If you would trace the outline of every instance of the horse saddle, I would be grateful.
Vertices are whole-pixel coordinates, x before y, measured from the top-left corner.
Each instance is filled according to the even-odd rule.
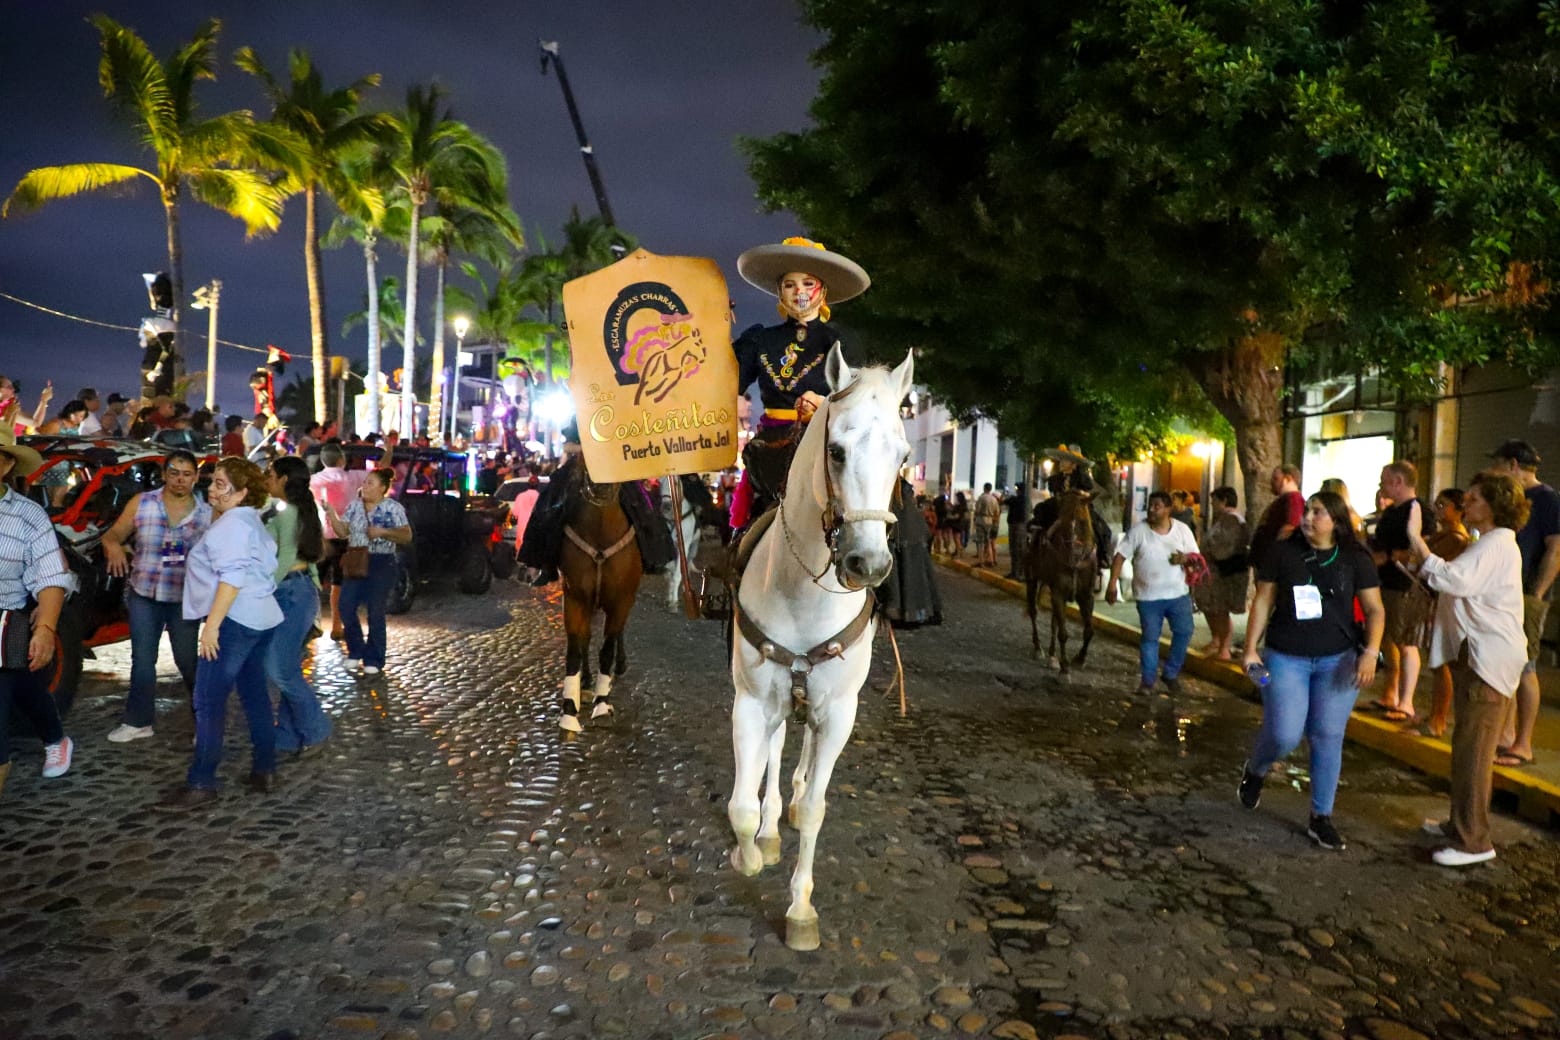
[[[757,517],[727,549],[724,560],[710,572],[734,588],[740,583],[740,578],[758,545],[778,514],[778,507],[772,507]]]

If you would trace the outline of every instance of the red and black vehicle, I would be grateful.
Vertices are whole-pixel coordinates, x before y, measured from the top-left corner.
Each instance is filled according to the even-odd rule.
[[[170,448],[145,442],[60,436],[21,437],[18,442],[39,452],[45,464],[22,482],[23,493],[47,509],[78,588],[68,598],[60,619],[50,685],[64,717],[72,705],[85,658],[93,656],[92,648],[126,640],[129,636],[125,599],[125,578],[109,575],[101,548],[101,539],[134,495],[162,486],[162,466]],[[207,481],[216,457],[201,458],[201,477]]]

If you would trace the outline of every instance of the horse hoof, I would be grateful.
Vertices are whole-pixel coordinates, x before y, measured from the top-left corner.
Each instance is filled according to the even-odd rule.
[[[760,873],[763,863],[762,856],[757,857],[757,862],[749,866],[742,853],[742,849],[740,845],[733,847],[730,856],[730,862],[733,868],[741,875],[751,877]]]
[[[591,719],[593,722],[605,719],[609,720],[613,714],[613,709],[610,703],[606,701],[599,701],[594,704],[591,714]]]
[[[559,723],[560,729],[566,732],[576,734],[582,733],[583,729],[576,715],[562,715],[559,719]]]
[[[787,916],[785,942],[788,948],[797,951],[810,951],[817,950],[821,943],[817,916],[815,915],[809,918],[800,919]]]
[[[781,840],[778,834],[773,836],[759,836],[756,840],[764,866],[771,866],[779,863],[781,855]]]

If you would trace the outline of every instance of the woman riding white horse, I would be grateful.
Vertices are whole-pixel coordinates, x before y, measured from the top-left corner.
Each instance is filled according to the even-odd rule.
[[[737,840],[730,859],[738,871],[748,876],[779,860],[780,764],[788,715],[805,725],[802,757],[793,776],[792,820],[801,837],[786,918],[786,943],[805,951],[820,946],[818,919],[811,902],[813,860],[824,813],[824,795],[835,764],[854,726],[858,694],[869,670],[874,621],[870,589],[885,580],[893,564],[887,538],[892,494],[908,450],[898,406],[911,387],[913,364],[910,356],[895,369],[850,370],[835,342],[815,364],[809,357],[812,325],[804,318],[822,305],[827,280],[812,272],[823,266],[845,282],[846,296],[866,288],[866,274],[850,261],[810,244],[751,249],[738,263],[745,279],[776,293],[792,321],[781,327],[797,334],[772,357],[773,336],[747,340],[747,349],[780,393],[793,393],[814,368],[821,370],[828,397],[796,416],[806,424],[786,471],[778,513],[753,550],[738,590],[733,652],[735,781],[727,812]]]

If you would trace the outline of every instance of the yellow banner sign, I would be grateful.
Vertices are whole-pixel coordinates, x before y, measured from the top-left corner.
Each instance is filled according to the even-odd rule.
[[[730,342],[730,303],[724,279],[713,259],[659,256],[640,249],[612,265],[566,284],[562,292],[572,359],[571,387],[586,464],[594,481],[613,482],[723,469],[735,463],[737,436],[737,366]]]

